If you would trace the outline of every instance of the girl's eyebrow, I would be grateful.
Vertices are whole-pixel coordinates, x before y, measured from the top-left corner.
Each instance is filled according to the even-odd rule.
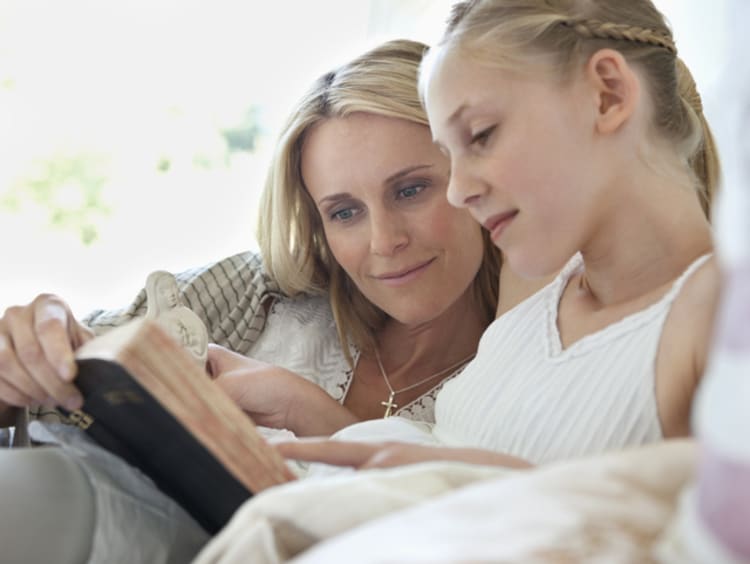
[[[466,103],[463,103],[450,115],[447,121],[449,125],[459,120],[464,112],[467,110],[468,106]]]
[[[433,144],[437,146],[442,152],[447,154],[448,152],[447,147],[436,138],[434,136],[432,140]]]
[[[449,127],[455,124],[462,116],[468,108],[468,104],[463,103],[449,116],[446,122]],[[440,148],[443,152],[447,154],[447,149],[437,138],[433,137],[433,143]]]

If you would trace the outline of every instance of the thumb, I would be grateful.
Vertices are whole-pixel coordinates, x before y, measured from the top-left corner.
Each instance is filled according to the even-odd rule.
[[[222,346],[213,343],[209,343],[207,353],[207,364],[209,372],[213,378],[242,364],[247,359],[242,355],[234,352]]]
[[[209,342],[207,352],[207,370],[212,379],[216,378],[222,372],[222,368],[225,363],[226,354],[230,351],[220,346]]]

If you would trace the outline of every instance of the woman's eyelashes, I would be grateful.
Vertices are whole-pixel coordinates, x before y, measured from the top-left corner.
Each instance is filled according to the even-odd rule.
[[[412,184],[399,188],[396,192],[396,200],[411,200],[417,198],[427,187],[427,182],[421,182]]]
[[[329,220],[333,222],[346,223],[353,220],[361,211],[357,206],[349,205],[345,207],[340,207],[333,210],[328,213]]]

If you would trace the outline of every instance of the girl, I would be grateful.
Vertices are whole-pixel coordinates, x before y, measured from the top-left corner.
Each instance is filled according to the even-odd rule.
[[[691,76],[678,58],[669,27],[650,1],[480,0],[457,4],[445,36],[423,62],[420,83],[434,139],[452,161],[448,198],[457,207],[469,210],[504,254],[497,318],[482,337],[476,359],[438,394],[435,426],[418,428],[402,420],[356,425],[334,437],[372,440],[399,437],[428,444],[423,447],[386,442],[289,443],[279,447],[287,457],[361,467],[394,465],[431,459],[455,459],[520,467],[688,434],[691,400],[704,367],[718,285],[708,213],[719,170],[712,141]]]

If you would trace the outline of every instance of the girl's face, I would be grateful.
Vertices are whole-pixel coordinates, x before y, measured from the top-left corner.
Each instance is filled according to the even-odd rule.
[[[528,75],[492,68],[451,52],[440,53],[428,83],[425,100],[434,139],[451,158],[451,174],[448,197],[452,205],[468,209],[477,221],[490,231],[492,240],[503,252],[512,269],[520,275],[532,278],[555,273],[580,248],[585,238],[596,226],[586,220],[602,199],[596,195],[600,172],[591,164],[598,161],[594,144],[593,97],[588,97],[583,80],[564,85],[544,76]]]
[[[328,119],[314,126],[305,139],[302,152],[301,169],[304,182],[319,211],[328,244],[336,260],[363,294],[372,302],[392,317],[405,324],[418,325],[432,320],[452,306],[466,307],[467,291],[480,267],[483,255],[482,231],[466,211],[453,208],[446,199],[449,170],[448,160],[432,142],[428,128],[410,121],[357,112],[347,117]]]

